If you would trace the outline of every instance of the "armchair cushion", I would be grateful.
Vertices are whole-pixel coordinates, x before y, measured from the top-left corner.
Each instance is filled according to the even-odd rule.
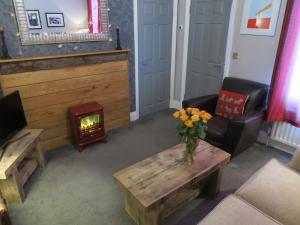
[[[224,90],[220,90],[219,96],[216,108],[216,115],[218,115],[230,119],[235,118],[243,114],[244,110],[248,97],[248,96],[233,92]]]
[[[224,142],[225,136],[226,133],[228,128],[229,122],[229,120],[228,119],[215,115],[208,123],[207,139],[209,140],[213,140],[220,143]]]
[[[266,103],[267,95],[267,85],[260,83],[252,81],[236,78],[232,77],[228,77],[224,79],[222,89],[225,90],[234,92],[249,96],[249,98],[246,104],[244,113],[247,113],[259,107],[265,107]]]

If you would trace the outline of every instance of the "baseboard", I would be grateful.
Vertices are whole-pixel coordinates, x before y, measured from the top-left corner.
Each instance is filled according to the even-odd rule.
[[[268,136],[267,132],[261,130],[258,137],[257,142],[267,145],[268,143]]]
[[[130,121],[135,121],[139,119],[139,113],[136,111],[132,112],[130,114]]]
[[[182,107],[182,103],[179,101],[171,100],[170,103],[170,108],[175,109],[181,109]]]
[[[293,147],[275,140],[269,138],[268,133],[265,131],[260,131],[257,141],[267,146],[270,146],[277,149],[287,153],[292,154],[295,152],[296,148]]]

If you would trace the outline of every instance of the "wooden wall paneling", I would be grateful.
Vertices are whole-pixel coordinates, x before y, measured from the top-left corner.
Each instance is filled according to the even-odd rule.
[[[112,61],[114,62],[109,62],[101,64],[94,64],[86,66],[78,66],[63,68],[64,69],[44,70],[12,74],[4,79],[1,80],[2,87],[6,89],[10,87],[14,87],[34,84],[58,80],[70,78],[70,79],[78,77],[93,75],[101,73],[103,74],[113,72],[123,71],[127,71],[128,63],[127,61]],[[40,76],[36,76],[37,71]]]
[[[128,65],[128,60],[123,60],[82,66],[75,66],[59,69],[45,70],[20,73],[8,75],[1,75],[0,80],[3,91],[5,95],[12,93],[16,90],[20,91],[21,96],[29,128],[41,128],[45,130],[41,137],[41,146],[43,150],[46,150],[70,143],[71,137],[67,112],[68,107],[77,105],[91,101],[95,101],[104,106],[105,112],[105,125],[107,130],[117,128],[128,124],[130,119],[129,96]]]
[[[35,84],[31,84],[24,86],[19,86],[4,88],[4,94],[8,94],[14,92],[15,90],[19,90],[23,98],[28,98],[43,95],[47,95],[52,93],[56,93],[64,91],[76,89],[89,86],[95,86],[99,83],[105,83],[119,81],[126,78],[127,71],[120,71],[116,72],[87,76],[83,76],[78,78],[68,78],[59,80],[51,81],[44,82]],[[37,76],[39,72],[35,72]]]

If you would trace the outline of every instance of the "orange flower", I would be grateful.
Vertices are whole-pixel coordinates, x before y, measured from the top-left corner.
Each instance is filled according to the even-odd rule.
[[[173,117],[175,118],[179,118],[180,117],[180,113],[181,112],[177,111],[173,113]]]
[[[191,128],[192,126],[193,128],[193,122],[191,120],[187,120],[186,122],[185,120],[185,124],[186,126]]]
[[[194,108],[190,108],[190,107],[185,110],[189,113],[191,113],[193,109]]]
[[[195,122],[199,121],[200,120],[199,115],[193,115],[191,118],[192,121]]]
[[[202,116],[203,120],[210,120],[212,117],[212,115],[206,112],[205,113],[204,112]]]
[[[179,111],[181,115],[185,115],[186,114],[186,110],[184,109],[180,109],[180,111]]]
[[[197,108],[193,108],[192,110],[192,114],[195,115],[200,115],[200,110]]]
[[[180,119],[184,122],[188,120],[189,118],[187,114],[182,114],[180,117]]]
[[[208,121],[204,119],[203,121],[202,119],[203,123],[207,124]]]

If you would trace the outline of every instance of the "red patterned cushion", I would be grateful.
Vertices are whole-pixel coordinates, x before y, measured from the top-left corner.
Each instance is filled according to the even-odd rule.
[[[216,108],[216,115],[218,115],[230,119],[235,118],[243,114],[246,103],[248,99],[248,96],[224,90],[220,90],[219,96]]]

